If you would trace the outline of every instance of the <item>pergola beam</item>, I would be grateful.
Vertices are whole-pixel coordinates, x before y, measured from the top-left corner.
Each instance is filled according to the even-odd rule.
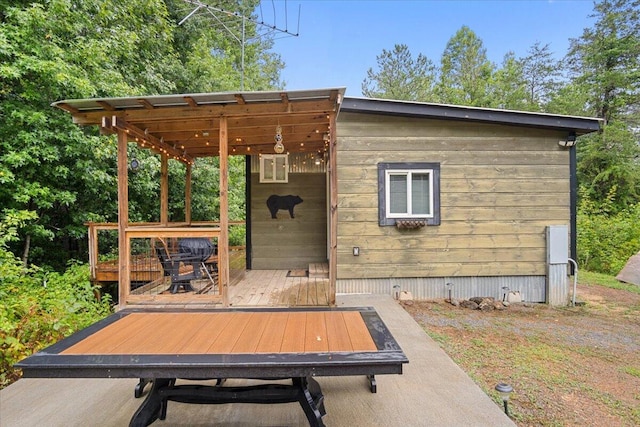
[[[305,115],[322,113],[326,115],[335,110],[336,105],[328,100],[311,100],[309,101],[291,101],[287,103],[260,103],[208,105],[202,104],[195,108],[189,106],[169,107],[159,107],[152,109],[135,109],[119,110],[113,113],[123,118],[129,122],[134,123],[141,121],[150,123],[156,121],[185,121],[215,117],[225,117],[229,120],[248,117],[275,117],[287,115],[293,116],[298,115]],[[104,112],[103,110],[74,113],[74,123],[81,125],[92,125],[99,124]],[[62,104],[57,104],[62,108]]]
[[[158,153],[167,155],[184,163],[193,163],[193,158],[177,148],[166,143],[163,139],[159,139],[153,135],[129,123],[125,120],[115,115],[110,118],[106,117],[102,117],[102,128],[114,130],[123,130],[129,138],[134,140],[139,145],[143,148],[148,148]]]

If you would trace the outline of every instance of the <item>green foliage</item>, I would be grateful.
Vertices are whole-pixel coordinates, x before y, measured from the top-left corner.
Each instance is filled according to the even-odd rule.
[[[553,58],[553,53],[550,49],[549,44],[542,46],[540,42],[536,42],[528,51],[528,55],[522,59],[522,73],[526,82],[527,98],[527,104],[537,110],[543,110],[549,99],[556,91],[559,86],[559,82],[562,72],[562,68],[559,62]]]
[[[417,101],[429,99],[432,95],[435,78],[435,68],[432,62],[425,56],[421,54],[414,60],[406,44],[395,45],[393,51],[383,50],[382,54],[376,57],[379,71],[374,71],[371,67],[367,72],[367,77],[362,84],[362,91],[364,95],[369,97],[399,100]]]
[[[487,106],[489,102],[489,82],[495,66],[487,58],[486,50],[481,39],[467,26],[463,26],[448,42],[441,58],[440,79],[436,88],[437,96],[441,102],[473,106]]]
[[[584,30],[580,38],[572,40],[567,60],[574,72],[573,85],[581,95],[578,100],[583,102],[584,110],[589,114],[604,119],[604,126],[601,132],[583,139],[578,146],[578,180],[585,185],[587,194],[593,201],[600,202],[611,211],[613,207],[608,205],[610,197],[615,194],[615,210],[627,209],[640,201],[640,152],[638,127],[640,107],[640,0],[602,0],[594,5],[595,26]]]
[[[527,89],[527,83],[524,77],[524,65],[522,61],[517,59],[511,51],[504,58],[501,68],[495,71],[491,77],[490,88],[492,101],[490,106],[495,108],[519,110],[525,110],[529,109]]]
[[[548,45],[534,44],[528,51],[526,57],[518,58],[511,52],[506,54],[502,64],[498,68],[487,59],[487,54],[482,41],[469,27],[463,26],[448,42],[440,60],[440,66],[436,67],[431,60],[420,53],[415,60],[406,45],[395,45],[393,52],[383,49],[382,54],[376,57],[377,69],[369,68],[366,79],[362,83],[363,94],[370,97],[403,100],[444,103],[529,111],[547,111],[547,105],[561,87],[559,81],[563,71],[559,61],[554,60]],[[567,105],[573,105],[573,99]]]
[[[9,212],[0,223],[0,268],[0,357],[0,389],[19,378],[20,373],[13,368],[13,364],[33,353],[108,315],[111,311],[110,297],[106,296],[96,301],[96,288],[89,282],[89,271],[87,265],[71,265],[64,274],[48,273],[34,266],[27,267],[6,248],[6,242],[17,238],[17,226],[33,214]]]
[[[627,208],[640,200],[640,148],[634,135],[629,128],[619,121],[612,121],[600,132],[583,137],[578,145],[578,164],[577,169],[579,182],[582,182],[586,193],[592,200],[603,202],[602,209],[606,209],[610,212]]]
[[[234,225],[230,226],[229,233],[229,246],[246,246],[246,225]]]
[[[50,106],[51,102],[65,99],[142,95],[167,93],[239,90],[242,68],[246,90],[265,90],[283,86],[279,75],[284,65],[278,55],[268,51],[273,43],[269,38],[251,38],[257,33],[254,24],[247,22],[244,62],[236,36],[211,25],[212,17],[203,10],[181,25],[176,25],[192,9],[181,0],[52,0],[44,2],[2,1],[0,36],[0,205],[15,211],[27,211],[35,213],[17,228],[17,238],[10,241],[10,249],[26,262],[62,271],[70,259],[87,259],[85,221],[112,222],[117,220],[116,145],[113,137],[100,136],[96,128],[82,128],[72,123],[67,114]],[[159,217],[159,159],[131,145],[129,156],[138,158],[143,166],[130,180],[130,221],[157,221]],[[213,176],[216,166],[212,163],[193,173],[205,177],[200,185],[198,176],[194,181],[194,217],[210,220],[219,217]],[[184,217],[184,168],[170,161],[170,217]],[[258,0],[221,0],[215,6],[226,10],[247,12],[254,10]],[[240,21],[232,14],[222,18],[228,27]],[[245,199],[230,195],[230,203],[243,207]]]
[[[584,189],[581,193],[581,200],[578,207],[577,228],[577,235],[578,263],[583,269],[615,276],[624,266],[628,258],[640,251],[640,203],[634,205],[619,211],[614,203],[615,195],[615,187],[603,203],[596,203],[586,195]]]
[[[640,101],[640,0],[603,0],[595,3],[593,16],[595,23],[593,27],[584,29],[582,36],[572,40],[570,50],[567,58],[571,67],[574,71],[576,81],[585,87],[589,96],[589,105],[592,111],[607,124],[613,120],[620,120],[631,114]]]

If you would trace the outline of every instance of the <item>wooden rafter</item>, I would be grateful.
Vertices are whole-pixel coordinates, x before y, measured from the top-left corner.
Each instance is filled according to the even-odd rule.
[[[198,107],[198,103],[192,98],[194,97],[186,96],[185,95],[184,99],[189,105],[190,107],[194,108]]]
[[[163,153],[171,157],[184,163],[193,163],[193,158],[175,147],[168,144],[162,140],[127,122],[120,117],[113,115],[110,120],[105,117],[102,121],[102,127],[110,129],[122,130],[127,134],[129,138],[135,140],[141,147],[150,149],[159,153]]]
[[[109,103],[105,101],[99,100],[101,101],[96,101],[96,103],[103,107],[106,111],[114,111],[116,110],[114,106]]]
[[[77,109],[66,103],[61,103],[57,105],[57,107],[72,114],[78,114],[82,113]]]
[[[296,116],[323,113],[328,114],[336,109],[336,105],[328,100],[293,101],[287,104],[279,103],[221,105],[201,105],[197,108],[178,106],[180,107],[159,107],[152,110],[146,109],[134,109],[122,110],[115,113],[133,123],[139,121],[188,121],[216,117],[226,117],[230,120],[237,118],[262,117],[274,117],[288,115]],[[75,124],[92,125],[98,124],[105,111],[96,111],[92,112],[78,112],[74,117]]]
[[[155,108],[148,100],[144,99],[138,99],[138,102],[143,105],[145,109],[149,110],[153,110]]]

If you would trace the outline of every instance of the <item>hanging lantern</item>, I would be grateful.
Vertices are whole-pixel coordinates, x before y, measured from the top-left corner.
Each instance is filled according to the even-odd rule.
[[[276,128],[276,133],[274,138],[276,142],[274,146],[274,151],[278,154],[280,154],[284,152],[285,148],[282,142],[283,138],[282,137],[282,129],[280,125],[279,124]]]

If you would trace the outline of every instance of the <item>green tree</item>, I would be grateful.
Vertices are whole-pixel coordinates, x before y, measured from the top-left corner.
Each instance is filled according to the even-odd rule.
[[[95,299],[96,288],[89,282],[89,271],[87,266],[71,266],[64,274],[48,273],[34,266],[27,267],[8,250],[7,243],[19,239],[17,231],[34,216],[33,212],[20,212],[5,210],[0,218],[0,307],[0,389],[19,378],[20,372],[12,366],[25,357],[105,317],[111,311],[109,295],[105,295],[100,301]]]
[[[166,0],[171,22],[180,23],[174,30],[174,50],[178,54],[184,70],[183,79],[177,83],[179,92],[211,92],[237,90],[271,90],[285,87],[279,75],[284,66],[280,56],[271,50],[273,46],[273,38],[265,35],[261,30],[261,26],[254,23],[260,21],[254,12],[261,0],[223,0],[215,2],[215,9],[202,8],[192,16],[185,20],[186,16],[196,8],[190,4],[186,9],[184,0]],[[243,54],[243,39],[244,41],[244,59]],[[230,12],[222,14],[222,10]]]
[[[578,146],[578,177],[590,198],[596,201],[605,201],[615,188],[616,205],[620,210],[639,201],[640,191],[640,174],[637,113],[640,108],[640,0],[604,0],[595,4],[594,18],[596,19],[594,27],[585,29],[581,37],[573,40],[567,58],[575,76],[573,82],[585,96],[588,112],[604,120],[604,126],[598,134],[584,138]]]
[[[440,78],[436,88],[437,95],[440,102],[482,107],[490,104],[490,92],[489,83],[495,67],[487,58],[486,50],[481,39],[467,26],[463,26],[448,42],[441,58]]]
[[[6,208],[35,211],[38,217],[20,230],[22,239],[13,246],[24,261],[51,259],[50,253],[57,259],[62,251],[53,250],[49,243],[55,238],[67,250],[72,236],[70,212],[85,209],[83,197],[94,177],[86,173],[100,167],[100,148],[104,143],[95,130],[81,129],[71,123],[67,115],[50,107],[52,101],[68,98],[158,92],[173,89],[171,38],[163,2],[136,0],[127,2],[88,0],[77,2],[55,0],[47,2],[9,7],[4,10],[0,38],[0,113],[3,119],[0,129],[0,176],[3,184],[0,190],[0,200]],[[66,260],[60,259],[57,267],[63,266]]]
[[[542,46],[540,42],[536,42],[533,46],[529,48],[527,55],[522,60],[522,70],[527,90],[527,100],[531,110],[543,111],[550,98],[559,86],[562,75],[562,68],[559,61],[555,60],[553,54],[550,50],[549,43]]]
[[[505,109],[520,110],[530,110],[531,106],[528,101],[526,83],[523,74],[523,66],[522,61],[518,60],[512,52],[509,52],[504,58],[502,66],[493,73],[490,84],[490,91],[491,91],[489,107]]]
[[[435,79],[435,68],[432,62],[425,56],[420,54],[414,60],[407,45],[401,44],[395,44],[393,51],[383,50],[381,54],[376,57],[378,71],[371,68],[367,71],[367,77],[362,84],[362,91],[365,96],[377,98],[416,101],[431,101],[433,97],[433,87]]]
[[[97,129],[77,127],[67,114],[50,106],[51,102],[64,99],[158,94],[163,93],[237,90],[240,86],[241,45],[234,38],[212,26],[189,21],[182,25],[176,25],[185,15],[185,2],[178,0],[53,0],[28,2],[5,0],[0,3],[0,170],[0,202],[5,208],[36,212],[35,217],[24,223],[18,231],[21,238],[10,243],[12,249],[25,262],[33,262],[63,269],[66,264],[65,254],[86,259],[79,244],[86,236],[85,221],[114,221],[117,216],[115,143],[113,137],[100,136]],[[250,38],[257,32],[250,20],[246,27],[249,42],[245,46],[245,80],[247,89],[273,89],[280,84],[279,74],[283,64],[278,56],[267,51],[273,41],[268,38]],[[132,148],[133,152],[147,166],[133,177],[131,185],[131,212],[133,220],[150,220],[158,216],[158,160]],[[227,10],[252,10],[258,0],[227,0],[219,3]],[[203,13],[200,19],[212,17]]]
[[[637,106],[640,101],[640,0],[604,0],[595,4],[594,17],[596,21],[593,28],[586,28],[580,38],[572,39],[569,53],[567,57],[570,65],[575,74],[575,80],[588,88],[590,109],[599,117],[604,119],[606,124],[613,120],[626,118],[632,111],[631,106]]]

